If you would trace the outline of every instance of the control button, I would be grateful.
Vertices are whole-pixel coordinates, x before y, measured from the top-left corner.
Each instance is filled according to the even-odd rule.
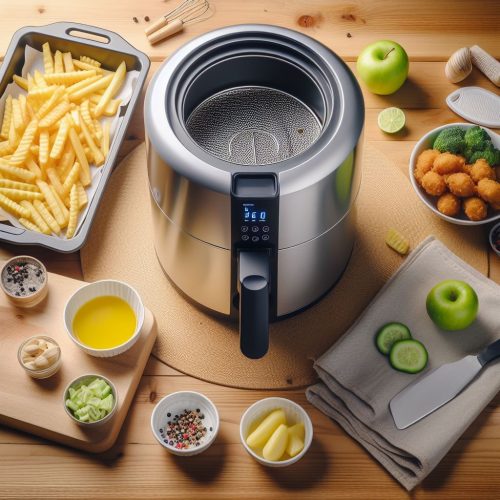
[[[258,242],[260,238],[257,236],[252,236],[252,242]]]
[[[260,228],[257,226],[252,226],[252,232],[256,233],[259,232]]]
[[[241,232],[246,233],[244,232],[248,232],[249,227],[245,225],[241,226]]]
[[[269,240],[270,236],[266,234],[267,235],[263,235],[262,238],[262,240],[265,241]]]
[[[249,236],[245,234],[241,236],[242,241],[247,241],[249,240]]]
[[[269,232],[270,229],[269,226],[263,226],[262,230],[266,233]]]

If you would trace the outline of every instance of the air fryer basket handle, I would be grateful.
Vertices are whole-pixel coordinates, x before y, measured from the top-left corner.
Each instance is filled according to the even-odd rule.
[[[262,358],[267,352],[269,341],[269,256],[267,252],[257,251],[240,251],[238,261],[239,270],[238,289],[240,298],[239,307],[240,349],[245,356],[254,359]]]

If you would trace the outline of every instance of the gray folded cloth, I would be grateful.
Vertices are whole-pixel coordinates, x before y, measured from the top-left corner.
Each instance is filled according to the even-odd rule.
[[[467,355],[476,353],[500,336],[500,287],[461,260],[440,242],[430,237],[411,253],[393,277],[389,280],[354,324],[314,365],[321,382],[308,388],[306,394],[310,402],[341,425],[345,431],[362,445],[409,491],[430,473],[472,422],[500,390],[500,363],[493,362],[480,372],[477,378],[453,400],[406,430],[397,430],[388,407],[390,400],[406,386],[420,376],[402,373],[391,368],[387,360],[375,347],[374,336],[378,328],[387,322],[398,321],[408,325],[414,338],[423,342],[429,353],[429,363],[423,374],[445,363],[455,361]],[[441,331],[430,319],[425,308],[426,297],[432,286],[445,279],[458,279],[468,282],[479,296],[479,312],[476,321],[465,330],[454,332]]]

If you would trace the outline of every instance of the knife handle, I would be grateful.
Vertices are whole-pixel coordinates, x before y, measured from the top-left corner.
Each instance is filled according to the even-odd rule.
[[[478,356],[478,360],[482,366],[495,359],[500,357],[500,339],[487,346],[484,350],[480,352]]]

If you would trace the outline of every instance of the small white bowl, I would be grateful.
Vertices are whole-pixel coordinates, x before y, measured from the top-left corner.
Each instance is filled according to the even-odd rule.
[[[271,397],[257,401],[244,412],[240,421],[240,439],[245,449],[255,460],[264,465],[270,467],[286,467],[299,461],[305,454],[308,450],[312,442],[313,434],[313,427],[310,418],[305,410],[298,404],[288,399],[276,397]],[[271,461],[264,458],[255,452],[247,445],[246,440],[250,433],[251,425],[261,421],[275,409],[283,409],[289,426],[302,422],[304,424],[305,432],[304,449],[294,457],[285,460],[275,461]]]
[[[500,236],[500,223],[496,223],[491,229],[489,233],[489,241],[492,248],[496,255],[500,257],[500,249],[497,249],[493,241],[493,237],[496,231],[497,232],[498,232]]]
[[[68,335],[75,344],[88,354],[97,357],[112,357],[123,353],[132,347],[138,339],[143,325],[145,313],[143,304],[137,291],[129,285],[123,282],[114,280],[104,280],[84,285],[73,294],[69,299],[64,310],[64,322]],[[78,310],[87,302],[99,296],[116,296],[126,301],[130,306],[134,312],[137,320],[135,331],[129,340],[118,346],[102,349],[93,348],[79,341],[73,330],[73,320]]]
[[[197,392],[187,391],[178,391],[170,394],[161,399],[157,404],[154,409],[151,416],[151,429],[154,436],[161,445],[171,453],[180,456],[191,456],[196,455],[208,449],[215,440],[219,430],[219,415],[216,407],[211,400],[202,394]],[[188,448],[178,449],[168,443],[166,436],[162,437],[161,433],[168,421],[173,420],[174,416],[182,413],[186,410],[192,410],[196,411],[198,408],[204,416],[204,426],[207,428],[206,435],[199,441],[201,445]]]
[[[462,213],[455,217],[445,215],[438,211],[436,206],[438,198],[427,194],[414,178],[414,171],[419,154],[427,149],[431,149],[435,139],[440,132],[445,129],[453,126],[457,126],[465,130],[476,125],[468,123],[452,123],[441,126],[434,129],[425,134],[416,144],[411,154],[409,165],[409,175],[411,183],[415,191],[424,204],[438,216],[443,219],[449,222],[460,225],[475,226],[493,222],[500,219],[500,213],[495,213],[480,221],[471,221]],[[494,146],[500,149],[500,135],[485,127],[482,127],[490,136]]]
[[[98,427],[110,421],[116,412],[118,404],[118,394],[115,386],[108,378],[98,374],[84,374],[71,381],[63,392],[63,405],[66,413],[74,422],[83,427],[88,428]],[[114,405],[110,413],[102,419],[95,422],[83,422],[74,417],[70,409],[66,405],[66,401],[69,397],[69,388],[79,383],[89,383],[96,378],[102,378],[111,388],[114,400]]]

